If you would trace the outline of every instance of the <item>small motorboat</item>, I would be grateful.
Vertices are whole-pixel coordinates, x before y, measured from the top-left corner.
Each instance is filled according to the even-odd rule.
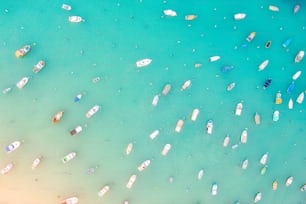
[[[21,142],[19,141],[15,141],[10,144],[11,145],[6,146],[5,151],[7,152],[5,153],[10,153],[14,151],[15,150],[20,147]]]
[[[161,153],[163,156],[166,156],[171,148],[171,144],[166,144],[163,149]]]
[[[74,98],[74,102],[79,102],[81,100],[82,96],[82,94],[77,94]]]
[[[279,8],[277,6],[271,5],[268,7],[270,11],[278,12],[279,10]]]
[[[66,156],[62,158],[62,161],[64,164],[68,162],[74,158],[75,158],[76,154],[76,152],[72,152],[66,155]]]
[[[303,191],[301,192],[306,191],[306,184],[304,184],[300,187],[300,191]]]
[[[305,91],[301,92],[298,96],[296,100],[297,103],[302,104],[304,99],[304,92]]]
[[[29,79],[29,77],[23,77],[20,81],[16,83],[16,87],[20,89],[24,88],[24,86],[28,83]]]
[[[164,10],[163,11],[164,15],[173,17],[176,16],[177,16],[177,14],[174,10],[168,9]]]
[[[266,165],[268,157],[268,152],[266,153],[261,157],[260,162],[262,165]]]
[[[264,90],[265,89],[270,86],[270,85],[272,81],[272,79],[270,78],[266,80],[263,86]]]
[[[290,186],[293,182],[293,177],[291,176],[287,178],[285,183],[286,187]]]
[[[149,65],[152,61],[152,59],[146,58],[141,60],[140,60],[136,62],[136,66],[139,68],[141,68]]]
[[[198,180],[201,180],[204,174],[204,170],[202,168],[198,173]]]
[[[242,168],[243,170],[247,169],[248,165],[248,159],[245,159],[242,164]]]
[[[296,56],[294,61],[296,62],[294,63],[299,63],[303,58],[304,56],[304,52],[302,49],[301,52],[300,50]]]
[[[43,157],[39,157],[35,159],[34,159],[32,163],[32,167],[31,165],[32,170],[35,170],[39,165],[41,161],[41,158]]]
[[[293,102],[292,98],[290,98],[288,103],[288,107],[289,109],[293,109]]]
[[[152,162],[149,160],[145,160],[145,161],[141,163],[138,167],[138,170],[141,171],[145,170],[150,164]]]
[[[191,118],[192,121],[196,121],[199,113],[200,112],[199,109],[195,108],[197,109],[194,109],[192,113]]]
[[[68,18],[69,22],[76,23],[78,23],[84,21],[82,17],[80,16],[69,16]]]
[[[11,90],[11,88],[9,87],[2,90],[3,95],[4,94],[6,94],[10,92]]]
[[[277,190],[278,186],[278,184],[277,180],[274,180],[272,184],[272,190]]]
[[[234,14],[234,20],[240,20],[244,19],[247,15],[244,13],[236,13],[238,14]]]
[[[62,4],[61,8],[65,10],[66,10],[70,11],[72,8],[70,5],[66,4]]]
[[[238,103],[236,106],[235,113],[235,115],[240,116],[242,112],[243,106],[243,104],[242,103]]]
[[[278,110],[275,110],[273,114],[273,118],[272,118],[274,122],[277,122],[279,120],[279,116],[280,114]]]
[[[297,80],[300,76],[302,72],[301,70],[300,70],[296,72],[292,77],[293,80]]]
[[[71,197],[69,198],[68,198],[64,200],[61,201],[61,204],[74,204],[78,203],[78,198],[76,197]]]
[[[154,137],[157,137],[159,134],[160,133],[159,130],[154,130],[149,136],[152,140],[156,138]]]
[[[185,18],[185,20],[190,21],[195,20],[197,17],[197,15],[186,15]]]
[[[260,201],[262,197],[262,193],[258,192],[255,196],[254,199],[254,203],[256,203]]]
[[[127,146],[126,151],[126,155],[129,155],[131,152],[133,148],[133,143],[129,143]]]
[[[30,52],[31,48],[31,46],[30,45],[26,45],[16,51],[15,54],[17,58],[23,57],[24,56]]]
[[[270,40],[266,42],[265,47],[266,48],[270,48],[271,44],[272,46],[272,41]]]
[[[279,90],[276,94],[275,100],[275,104],[280,105],[278,104],[282,104],[282,96]]]
[[[89,118],[90,118],[99,111],[100,107],[99,105],[97,105],[93,106],[86,114],[86,117]]]
[[[103,197],[110,189],[111,188],[107,185],[106,185],[98,192],[98,196],[101,197]]]
[[[159,101],[159,94],[158,94],[154,96],[152,101],[152,105],[154,106],[158,106],[157,105]]]
[[[0,170],[0,173],[3,175],[8,173],[12,170],[13,166],[13,163],[10,163],[8,164],[3,168]]]
[[[95,83],[99,82],[101,79],[100,77],[96,77],[92,79],[92,82]]]
[[[225,65],[227,66],[223,66],[221,69],[222,72],[228,72],[234,69],[234,66],[230,65]]]
[[[209,61],[212,62],[219,60],[221,57],[219,56],[213,56],[209,58]]]
[[[195,63],[194,66],[195,68],[199,68],[203,65],[200,63]]]
[[[33,71],[35,73],[37,73],[42,70],[45,66],[45,61],[41,60],[34,66]]]
[[[212,134],[213,128],[213,121],[212,120],[208,120],[206,127],[206,130],[208,134]]]
[[[175,130],[178,134],[180,132],[184,124],[184,122],[181,118],[179,121],[178,119],[175,129]]]
[[[217,195],[218,186],[215,182],[212,186],[211,193],[213,196]]]
[[[265,60],[260,64],[258,68],[259,68],[258,71],[261,71],[265,69],[269,63],[269,60],[267,59]]]
[[[241,134],[240,141],[240,142],[244,144],[248,142],[247,141],[248,133],[247,128],[243,130]]]
[[[291,44],[292,39],[290,38],[287,39],[287,40],[282,43],[282,45],[285,49],[286,48]]]
[[[256,36],[256,32],[252,32],[247,36],[246,40],[249,42],[251,42],[254,38]]]
[[[188,81],[185,81],[181,88],[181,91],[183,91],[187,89],[191,84],[191,80],[186,80]]]
[[[254,120],[256,125],[259,125],[261,122],[260,116],[258,112],[256,112],[254,116]]]
[[[264,175],[266,173],[268,166],[266,164],[263,168],[262,166],[261,173],[261,175]]]
[[[294,82],[295,81],[291,82],[287,89],[287,93],[289,94],[292,93],[293,90],[295,85],[294,86]]]
[[[54,124],[57,124],[62,118],[64,113],[65,112],[61,111],[57,113],[56,113],[53,118],[52,120]]]
[[[166,84],[163,89],[162,91],[162,95],[166,96],[169,92],[171,89],[171,85],[170,84]]]
[[[73,136],[77,135],[78,134],[82,131],[82,127],[81,126],[77,126],[77,127],[70,131],[70,135]]]
[[[134,174],[132,175],[131,175],[127,183],[126,187],[129,189],[131,189],[136,180],[137,176]]]
[[[294,14],[298,13],[300,9],[300,5],[298,4],[294,6],[293,12]]]
[[[228,135],[224,138],[223,142],[223,146],[226,147],[227,147],[230,141],[230,137]]]
[[[236,83],[234,82],[230,83],[227,87],[227,91],[230,91],[235,88]]]

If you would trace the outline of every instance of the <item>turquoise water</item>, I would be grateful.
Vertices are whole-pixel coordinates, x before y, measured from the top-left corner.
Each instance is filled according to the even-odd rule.
[[[1,168],[11,161],[15,164],[14,169],[0,179],[0,204],[31,203],[59,203],[64,198],[77,196],[80,203],[121,203],[126,199],[131,204],[147,203],[183,204],[216,203],[252,203],[256,192],[262,192],[262,203],[306,203],[305,193],[299,191],[299,187],[306,182],[305,127],[305,104],[296,104],[295,99],[305,89],[304,74],[305,59],[298,64],[293,63],[298,50],[305,50],[306,14],[304,2],[295,1],[256,1],[252,2],[224,1],[127,1],[67,1],[72,7],[71,12],[61,9],[62,2],[52,2],[44,0],[37,2],[26,0],[21,3],[15,2],[2,2],[0,14],[1,33],[0,52],[0,88],[13,87],[10,93],[0,95],[0,122],[1,132],[0,143],[2,149],[15,140],[23,141],[20,148],[7,155],[3,149],[0,158]],[[15,58],[14,51],[26,44],[32,44],[32,51],[22,59]],[[160,93],[167,82],[173,87],[167,96],[161,96],[157,106],[153,107],[151,103],[154,96]],[[286,91],[292,76],[297,70],[302,70],[302,76],[296,80],[293,92],[289,95]],[[262,166],[259,162],[262,155],[269,151],[268,169],[265,175],[259,174]],[[241,131],[248,127],[248,142],[232,150],[231,145],[239,143]],[[154,61],[148,66],[141,69],[136,68],[135,61],[149,57]],[[101,105],[101,110],[89,120],[84,116],[93,105]],[[72,151],[77,151],[77,158],[66,164],[62,164],[61,158]],[[46,67],[37,74],[32,73],[33,66],[41,59],[46,61]],[[258,34],[246,48],[240,48],[248,34],[254,30]],[[68,23],[68,15],[81,15],[86,21],[79,24]],[[24,76],[30,76],[29,83],[21,91],[14,86]],[[64,116],[58,125],[51,124],[52,116],[59,111],[64,111]],[[214,121],[213,135],[206,134],[205,127],[209,118]],[[73,138],[68,132],[78,125],[83,126],[83,132]],[[137,179],[131,190],[124,187],[132,174],[137,174]],[[152,160],[150,165],[144,172],[138,172],[137,167],[147,159]],[[35,171],[31,170],[32,161],[39,156],[43,157],[41,164]],[[110,185],[110,191],[101,199],[96,194],[105,185]],[[194,108],[200,108],[198,120],[192,123],[190,116]],[[171,8],[179,15],[175,17],[164,16],[162,10]],[[233,15],[240,12],[248,14],[245,20],[233,21]],[[180,134],[174,131],[176,123],[181,118],[185,122]],[[238,102],[243,102],[242,116],[235,116],[235,107]],[[161,151],[166,143],[173,145],[167,156],[163,158]],[[281,91],[283,100],[281,105],[274,104],[276,91]],[[256,111],[261,114],[261,124],[257,127],[252,119]],[[269,64],[263,72],[258,72],[258,65],[268,58]],[[211,185],[216,182],[218,186],[218,196],[211,196]],[[280,110],[280,121],[272,122],[272,116],[275,110]],[[270,76],[273,80],[270,86],[264,91],[261,86]],[[220,69],[226,65],[232,65],[236,68],[224,74]],[[184,91],[179,91],[186,80],[192,80],[191,86]],[[241,169],[242,161],[248,157],[250,163],[246,171]],[[161,133],[153,141],[148,136],[157,128]],[[135,146],[128,157],[124,151],[130,142]],[[294,179],[292,186],[285,187],[285,179],[292,175]],[[287,38],[292,38],[292,42],[286,50],[281,45]],[[298,2],[302,9],[295,16],[291,11]],[[185,21],[184,16],[190,14],[198,15],[194,21]],[[223,148],[223,138],[230,134],[230,145]],[[275,5],[281,8],[279,12],[268,11],[268,5]],[[237,86],[230,92],[226,92],[226,86],[234,81]],[[76,103],[72,99],[79,93],[85,94],[80,102]],[[221,60],[209,63],[209,56],[220,55]],[[294,100],[294,108],[289,111],[287,104],[290,97]],[[98,166],[94,174],[86,175],[86,169]],[[278,180],[278,189],[272,192],[272,181]],[[205,169],[202,180],[196,179],[200,169]],[[268,50],[264,46],[269,39],[273,43]],[[91,81],[96,77],[102,78],[97,84]],[[194,68],[196,63],[202,64],[201,68]],[[173,183],[168,182],[173,177]]]

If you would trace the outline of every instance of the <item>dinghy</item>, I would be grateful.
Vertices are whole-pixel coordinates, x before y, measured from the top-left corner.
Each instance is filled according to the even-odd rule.
[[[166,156],[171,148],[171,144],[166,144],[163,149],[161,153],[163,156]]]
[[[176,125],[175,130],[177,133],[181,132],[181,130],[184,124],[184,122],[181,118],[180,120],[178,120]]]
[[[111,188],[107,185],[106,185],[98,192],[98,196],[101,197],[103,197],[110,189]]]
[[[132,175],[131,175],[127,183],[126,187],[129,189],[131,189],[136,180],[137,176],[134,174]]]
[[[243,107],[242,103],[238,103],[236,106],[235,115],[240,116],[242,112]]]

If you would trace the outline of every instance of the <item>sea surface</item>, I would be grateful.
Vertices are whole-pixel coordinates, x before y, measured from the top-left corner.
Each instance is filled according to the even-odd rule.
[[[252,203],[257,192],[262,192],[261,204],[306,204],[306,193],[300,191],[300,186],[306,183],[306,103],[296,104],[297,96],[306,90],[306,59],[294,64],[295,55],[301,50],[306,50],[306,1],[273,0],[239,1],[171,0],[167,1],[153,0],[112,1],[90,0],[45,1],[25,0],[21,1],[2,1],[0,7],[0,90],[11,87],[11,92],[4,94],[0,93],[0,169],[11,162],[15,165],[8,174],[0,175],[0,204],[53,204],[74,196],[79,197],[79,204],[117,204],[126,201],[130,204],[211,204]],[[27,44],[33,47],[24,58],[15,58],[15,51]],[[22,141],[21,146],[9,154],[5,152],[5,147],[16,140]],[[302,74],[295,82],[294,90],[289,94],[287,89],[292,80],[292,75],[300,70]],[[39,60],[46,60],[46,65],[37,75],[31,70]],[[263,154],[268,153],[267,172],[261,176],[263,165],[259,162]],[[137,68],[135,62],[145,58],[152,58],[152,63],[142,68]],[[78,154],[74,159],[64,165],[61,159],[73,150]],[[19,90],[15,85],[20,79],[27,76],[31,78],[26,86]],[[88,120],[84,115],[95,105],[100,105],[100,110]],[[64,111],[64,116],[58,124],[52,124],[52,117],[59,111]],[[136,174],[138,178],[131,189],[125,188],[131,174]],[[86,21],[79,23],[69,23],[68,16],[79,15]],[[248,140],[246,144],[240,143],[240,134],[246,127],[248,131]],[[212,135],[206,134],[206,122],[213,119],[214,126]],[[74,137],[68,133],[79,124],[84,130]],[[150,164],[143,172],[136,169],[144,160],[151,160]],[[247,13],[246,19],[238,21],[232,19],[235,13]],[[200,111],[197,121],[190,121],[191,113],[197,107]],[[36,170],[31,169],[32,161],[38,157],[43,158]],[[172,85],[168,96],[160,95],[166,83]],[[240,102],[244,105],[241,116],[235,115],[235,107]],[[97,194],[105,184],[111,189],[101,198]],[[165,157],[160,153],[167,142],[172,147]],[[177,16],[172,17],[163,15],[166,8],[177,12]],[[258,71],[258,67],[266,58],[270,62],[263,71]],[[282,93],[282,104],[274,104],[277,91]],[[185,122],[179,133],[175,131],[176,123],[181,119]],[[256,125],[254,121],[255,111],[261,115],[261,125]],[[215,182],[218,186],[217,196],[211,196],[211,187]],[[257,34],[251,42],[246,42],[246,38],[253,30]],[[280,112],[279,121],[275,122],[271,119],[275,110]],[[290,176],[294,177],[293,184],[286,188],[285,181]],[[273,80],[268,88],[263,89],[263,84],[269,77]],[[244,159],[249,159],[248,169],[243,170],[241,166]],[[159,130],[159,135],[153,140],[148,136],[155,130]],[[229,146],[223,147],[223,140],[228,134],[230,138]],[[62,2],[71,5],[72,9],[68,11],[61,8]],[[182,92],[181,87],[188,79],[192,84]],[[281,45],[289,37],[292,43],[285,49]],[[126,156],[126,148],[129,143],[133,144],[132,152]],[[222,59],[210,63],[209,57],[218,55]],[[84,94],[80,102],[73,102],[76,94]],[[189,21],[184,20],[186,15],[197,15],[196,19]],[[227,86],[234,81],[236,85],[232,91],[226,91]],[[300,11],[293,15],[293,8],[298,3],[301,7]],[[278,190],[272,191],[272,182],[278,180]],[[294,102],[293,110],[288,109],[288,102],[291,97]],[[158,104],[154,107],[151,100],[159,94]],[[234,66],[233,70],[222,72],[223,66]],[[279,11],[275,12],[268,9],[269,5],[277,6]],[[202,168],[204,172],[202,179],[198,180],[198,173]],[[265,42],[272,40],[271,48],[265,48]],[[94,168],[94,173],[88,174],[88,168]],[[100,81],[93,83],[95,77],[100,77]]]

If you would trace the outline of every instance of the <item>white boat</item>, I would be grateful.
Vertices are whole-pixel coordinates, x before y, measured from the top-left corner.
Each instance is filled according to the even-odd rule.
[[[269,63],[269,60],[268,59],[264,60],[259,66],[259,69],[257,70],[261,71],[265,69]]]
[[[163,156],[166,156],[171,148],[171,144],[166,144],[163,149],[161,153]]]
[[[127,146],[126,151],[126,155],[129,155],[131,152],[133,148],[133,143],[129,143]]]
[[[110,189],[111,188],[107,185],[106,185],[98,192],[98,196],[101,197],[103,197]]]
[[[96,113],[99,111],[100,107],[99,105],[97,105],[93,106],[86,114],[86,117],[89,118],[90,118]]]
[[[290,98],[288,103],[288,107],[289,109],[293,109],[293,102],[292,98]]]
[[[141,60],[140,60],[136,62],[136,66],[139,68],[141,68],[149,65],[152,61],[152,59],[146,58]]]
[[[213,195],[217,195],[218,186],[215,182],[212,186],[211,193]]]
[[[21,80],[16,83],[16,87],[20,89],[21,89],[28,83],[29,77],[23,77]]]
[[[208,134],[212,134],[213,128],[213,121],[212,120],[208,120],[206,127],[206,130]]]
[[[45,61],[41,60],[34,66],[33,71],[35,73],[39,73],[37,72],[41,71],[41,68],[42,70],[45,66]]]
[[[287,178],[285,183],[286,187],[290,186],[293,182],[293,177],[291,176]]]
[[[269,10],[276,12],[280,11],[279,10],[279,8],[277,6],[269,5],[268,9],[269,7]]]
[[[177,16],[177,14],[174,10],[168,9],[164,10],[163,9],[163,13],[167,16],[171,16],[172,17]]]
[[[160,133],[159,130],[154,130],[149,136],[152,140],[156,138],[154,137],[157,137],[159,134]]]
[[[301,70],[300,70],[296,72],[292,77],[293,80],[297,80],[300,76],[302,72]]]
[[[236,106],[235,115],[240,116],[242,112],[243,107],[242,103],[238,103]]]
[[[64,200],[61,201],[61,204],[75,204],[79,202],[77,201],[79,201],[77,197],[72,197],[68,198]]]
[[[245,18],[246,16],[246,14],[244,13],[236,13],[238,14],[234,14],[234,19],[237,20],[241,20]]]
[[[62,158],[62,161],[64,164],[68,162],[74,158],[75,158],[76,154],[75,152],[72,152],[66,155],[66,156]]]
[[[222,57],[218,56],[211,56],[209,59],[210,62],[213,62],[218,60]]]
[[[262,197],[262,193],[258,192],[255,196],[254,199],[254,203],[256,203],[260,201]]]
[[[11,171],[13,167],[13,163],[11,163],[7,164],[3,169],[0,170],[2,171],[0,171],[2,175],[6,174]]]
[[[175,129],[175,131],[179,133],[181,130],[184,124],[184,122],[181,118],[179,121],[178,119]]]
[[[183,91],[188,88],[191,84],[191,80],[186,80],[188,81],[185,81],[181,88],[181,91]]]
[[[39,165],[41,161],[41,157],[36,158],[32,163],[32,167],[31,165],[32,170],[36,169]]]
[[[62,4],[61,8],[65,10],[66,10],[70,11],[72,8],[70,5],[66,4]]]
[[[254,116],[254,120],[256,125],[259,125],[261,122],[260,116],[258,112],[256,112]]]
[[[169,92],[171,89],[171,85],[170,84],[166,84],[163,89],[162,91],[162,95],[166,96]]]
[[[10,92],[11,90],[11,88],[9,87],[2,90],[3,95],[4,94],[6,94]]]
[[[304,91],[300,93],[296,100],[297,103],[301,104],[303,102],[304,98]]]
[[[15,150],[20,146],[21,142],[19,141],[15,141],[10,144],[11,145],[6,146],[5,151],[8,153],[10,153]]]
[[[145,160],[145,161],[141,163],[138,167],[138,170],[141,171],[145,170],[150,164],[152,162],[149,160]]]
[[[70,21],[68,22],[77,23],[84,21],[82,17],[80,16],[69,16],[68,20]]]
[[[202,168],[198,173],[198,180],[201,180],[204,174],[204,170]]]
[[[262,165],[266,165],[268,157],[268,152],[266,153],[261,157],[260,162]]]
[[[276,122],[279,120],[279,116],[280,114],[278,110],[275,110],[273,114],[273,121]]]
[[[132,175],[131,175],[127,183],[126,187],[129,189],[131,189],[136,180],[137,176],[134,174]]]
[[[70,131],[71,136],[74,136],[78,134],[82,131],[82,127],[81,126],[77,126],[77,127]]]
[[[245,143],[243,144],[247,143],[247,138],[248,134],[247,129],[244,129],[241,134],[241,138],[240,139],[241,143]]]
[[[225,147],[227,147],[230,141],[230,137],[228,135],[224,138],[223,145]]]
[[[196,121],[197,118],[199,113],[199,109],[194,109],[192,113],[191,118],[192,121]]]
[[[236,85],[235,82],[230,83],[227,87],[227,91],[231,91],[235,86]]]
[[[304,55],[304,51],[302,50],[300,51],[299,51],[295,58],[295,63],[298,63],[303,59]]]
[[[242,164],[242,168],[243,170],[247,169],[248,165],[248,159],[245,159]]]
[[[152,103],[153,106],[157,106],[159,99],[159,95],[155,95],[153,98]]]

